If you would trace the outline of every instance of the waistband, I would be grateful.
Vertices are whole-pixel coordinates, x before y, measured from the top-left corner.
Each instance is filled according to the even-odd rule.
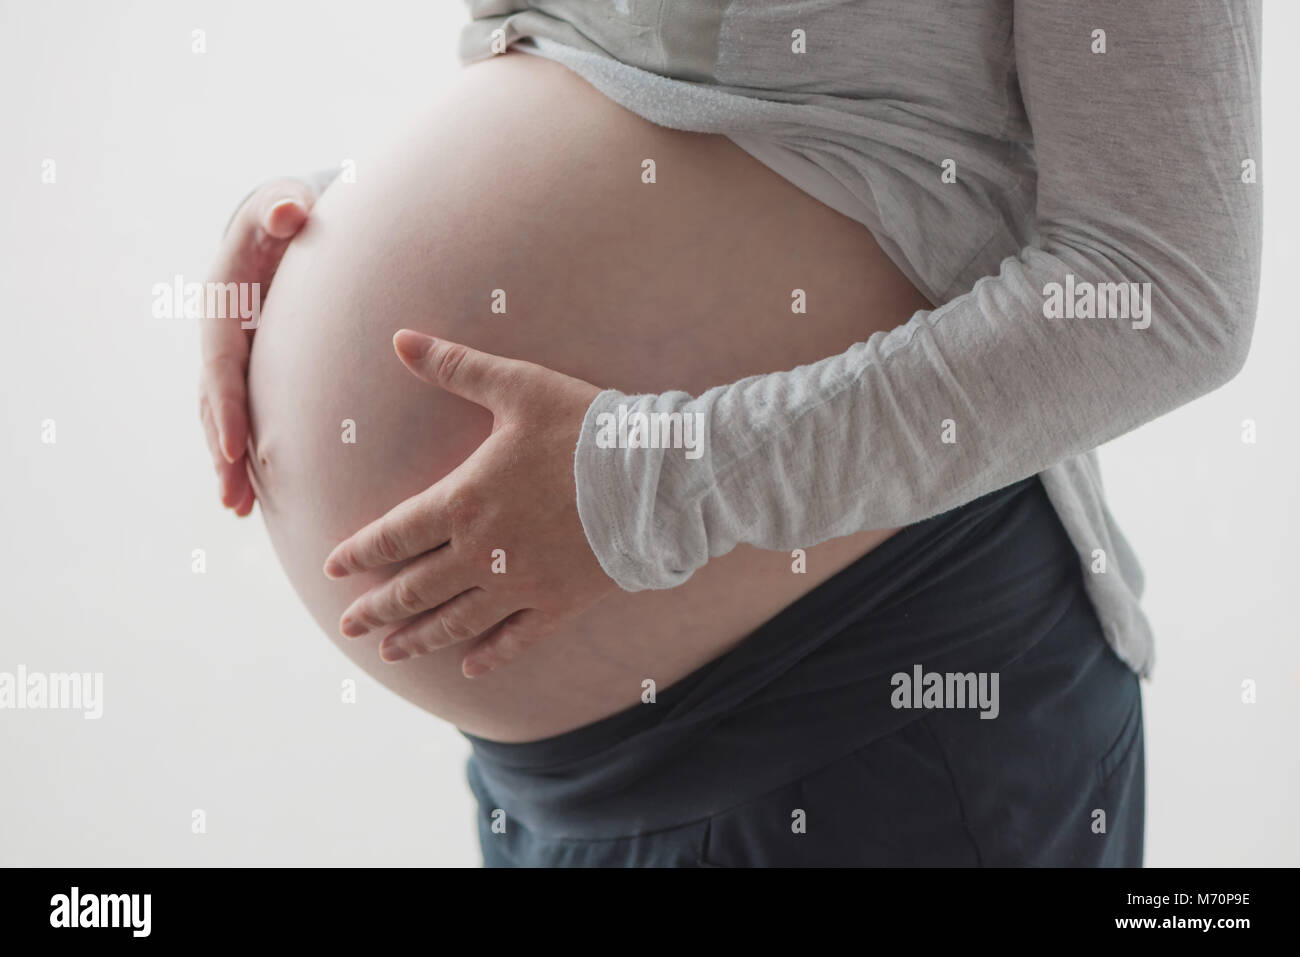
[[[772,618],[733,649],[657,694],[655,703],[638,705],[573,731],[533,742],[502,744],[466,734],[474,749],[468,765],[470,786],[482,808],[503,809],[509,819],[546,839],[610,839],[667,829],[712,815],[825,766],[916,720],[924,713],[891,705],[891,675],[918,665],[935,672],[997,672],[1028,650],[1060,620],[1082,583],[1078,559],[1036,475],[901,531]]]

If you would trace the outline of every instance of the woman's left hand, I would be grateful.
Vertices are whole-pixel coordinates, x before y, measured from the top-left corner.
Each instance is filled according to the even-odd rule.
[[[494,420],[491,434],[461,465],[430,488],[405,501],[337,546],[325,561],[325,575],[334,578],[411,559],[410,564],[357,599],[342,615],[339,628],[346,637],[358,637],[383,626],[405,622],[380,643],[381,658],[393,662],[458,643],[474,642],[462,662],[463,674],[472,678],[504,664],[618,587],[600,566],[587,541],[578,513],[574,475],[574,453],[586,410],[600,390],[593,385],[531,363],[494,356],[403,329],[393,339],[401,361],[419,378],[491,410]]]

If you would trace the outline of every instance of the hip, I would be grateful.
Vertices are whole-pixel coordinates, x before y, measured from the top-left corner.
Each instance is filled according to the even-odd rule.
[[[725,655],[688,676],[656,699],[565,735],[517,746],[471,738],[470,784],[479,800],[485,858],[528,863],[583,863],[583,856],[608,854],[627,863],[982,863],[1072,859],[1080,863],[1107,843],[1092,839],[1093,810],[1107,814],[1103,789],[1126,781],[1122,802],[1109,815],[1134,823],[1133,766],[1140,761],[1140,712],[1136,676],[1109,650],[1083,588],[1079,562],[1038,479],[1033,478],[906,529],[779,614]],[[1125,830],[1124,850],[1131,864],[1133,833]]]

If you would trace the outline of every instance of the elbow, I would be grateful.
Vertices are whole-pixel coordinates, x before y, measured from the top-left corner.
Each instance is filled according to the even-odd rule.
[[[1256,320],[1258,284],[1253,284],[1249,295],[1219,296],[1205,299],[1206,319],[1212,323],[1213,335],[1207,337],[1208,346],[1205,350],[1200,376],[1203,393],[1211,392],[1227,384],[1242,371],[1249,355]]]
[[[1257,207],[1252,215],[1244,217],[1230,240],[1225,239],[1210,246],[1199,259],[1198,281],[1190,284],[1196,292],[1191,304],[1200,308],[1189,314],[1198,317],[1204,331],[1204,341],[1211,344],[1211,353],[1206,364],[1207,392],[1220,388],[1236,377],[1244,367],[1250,352],[1259,304],[1262,266],[1262,216]]]
[[[1192,375],[1188,377],[1189,400],[1218,389],[1236,377],[1243,369],[1251,348],[1258,304],[1260,270],[1257,258],[1246,257],[1238,260],[1230,271],[1211,272],[1203,269],[1192,275],[1185,274],[1165,289],[1180,291],[1164,297],[1184,332],[1183,341],[1195,350],[1198,358],[1192,365]]]
[[[1242,371],[1248,357],[1253,325],[1253,316],[1243,315],[1232,323],[1231,335],[1223,336],[1200,349],[1198,360],[1192,364],[1192,374],[1184,379],[1187,393],[1183,401],[1190,401],[1212,392],[1226,385]]]
[[[1244,367],[1249,354],[1254,324],[1254,311],[1242,316],[1236,325],[1234,337],[1216,351],[1216,357],[1211,369],[1211,390],[1225,385],[1239,374]]]
[[[1083,238],[1071,243],[1057,236],[1055,252],[1065,272],[1076,271],[1096,284],[1123,287],[1125,282],[1115,283],[1110,277],[1123,275],[1134,294],[1146,299],[1145,326],[1133,325],[1137,336],[1149,337],[1138,351],[1143,357],[1138,367],[1155,373],[1153,384],[1178,406],[1223,387],[1243,370],[1250,351],[1256,319],[1260,282],[1260,245],[1258,241],[1210,241],[1189,249],[1170,242],[1159,244],[1148,241],[1146,246],[1160,246],[1160,255],[1136,256],[1131,251],[1144,245],[1136,238],[1118,245],[1114,254],[1090,254]],[[1078,256],[1062,255],[1065,249]]]

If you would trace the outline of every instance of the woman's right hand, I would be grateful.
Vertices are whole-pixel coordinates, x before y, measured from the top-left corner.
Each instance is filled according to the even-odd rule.
[[[242,518],[251,512],[256,496],[246,471],[245,454],[249,430],[246,378],[251,341],[256,328],[246,328],[238,315],[230,318],[205,317],[201,322],[201,346],[202,364],[199,387],[199,413],[217,474],[221,502]],[[290,240],[302,229],[317,196],[309,184],[288,178],[267,183],[247,198],[230,223],[208,277],[209,282],[259,283],[262,303]]]

